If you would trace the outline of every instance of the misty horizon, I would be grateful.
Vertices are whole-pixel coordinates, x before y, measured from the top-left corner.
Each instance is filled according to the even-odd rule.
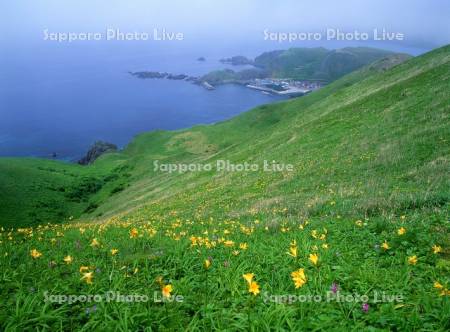
[[[70,32],[85,33],[103,31],[109,28],[121,30],[125,32],[148,32],[153,29],[166,30],[173,33],[182,33],[185,38],[181,41],[168,41],[166,47],[186,48],[207,49],[212,46],[219,51],[228,55],[241,49],[242,54],[252,57],[256,53],[273,49],[285,49],[293,47],[324,47],[333,49],[349,46],[368,46],[406,52],[416,55],[449,43],[450,25],[446,15],[450,10],[450,2],[442,0],[437,0],[425,3],[421,1],[370,1],[362,3],[353,0],[340,3],[329,1],[311,2],[286,1],[275,3],[268,1],[220,1],[212,3],[198,0],[187,3],[178,0],[166,1],[135,1],[132,6],[120,1],[90,3],[89,1],[72,1],[61,3],[45,0],[4,3],[0,5],[0,9],[4,16],[0,26],[4,32],[0,38],[4,53],[14,50],[27,49],[27,45],[43,47],[47,46],[43,41],[43,30],[59,33]],[[264,30],[279,33],[323,33],[328,29],[338,29],[344,32],[353,32],[370,33],[375,29],[404,34],[404,41],[332,41],[322,40],[318,41],[272,42],[264,39]],[[94,46],[101,48],[102,44],[97,42]]]

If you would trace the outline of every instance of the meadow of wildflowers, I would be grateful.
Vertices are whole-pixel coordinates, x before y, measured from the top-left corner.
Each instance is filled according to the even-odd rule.
[[[50,330],[140,331],[213,330],[238,331],[367,330],[446,331],[450,329],[450,244],[448,159],[449,155],[448,132],[450,47],[447,46],[385,71],[370,67],[349,75],[306,97],[258,108],[226,122],[174,132],[157,132],[140,135],[123,152],[106,155],[87,168],[48,161],[10,159],[0,160],[1,184],[17,183],[16,189],[1,195],[0,217],[6,220],[0,230],[0,329],[5,331]],[[151,170],[154,159],[169,162],[212,162],[219,159],[262,164],[263,159],[293,164],[294,172],[193,172],[168,174]]]

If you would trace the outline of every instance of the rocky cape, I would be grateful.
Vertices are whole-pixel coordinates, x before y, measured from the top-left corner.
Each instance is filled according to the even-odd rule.
[[[90,148],[87,153],[83,158],[78,161],[78,164],[83,165],[89,165],[91,164],[102,155],[106,153],[115,152],[118,150],[117,146],[111,143],[106,142],[102,141],[96,141]]]
[[[208,90],[213,90],[215,87],[201,77],[190,76],[185,74],[173,74],[165,72],[147,71],[141,71],[139,72],[129,72],[131,75],[141,79],[162,79],[177,80],[181,80],[191,82],[202,86]]]

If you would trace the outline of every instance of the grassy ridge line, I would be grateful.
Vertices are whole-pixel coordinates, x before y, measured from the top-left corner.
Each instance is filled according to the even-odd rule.
[[[255,59],[255,65],[268,71],[272,76],[277,77],[284,78],[288,77],[303,80],[316,80],[330,83],[349,73],[381,58],[391,56],[392,52],[373,48],[359,47],[350,47],[334,50],[329,50],[320,47],[318,48],[293,48],[282,51],[275,51],[263,53]],[[402,54],[397,54],[400,56],[409,57],[408,55]]]
[[[372,48],[356,47],[350,47],[334,50],[330,50],[321,47],[317,48],[293,48],[286,50],[278,50],[264,53],[257,57],[254,62],[255,68],[246,69],[236,72],[230,69],[216,70],[209,73],[201,77],[200,81],[205,81],[213,85],[229,83],[242,83],[252,79],[272,77],[275,78],[289,78],[301,80],[316,81],[324,83],[330,83],[360,68],[385,57],[393,58],[391,57],[400,58],[404,61],[410,58],[410,55]]]

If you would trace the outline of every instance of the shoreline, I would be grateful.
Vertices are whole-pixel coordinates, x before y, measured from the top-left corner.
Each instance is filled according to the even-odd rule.
[[[304,80],[294,80],[287,78],[274,78],[270,77],[256,78],[250,78],[245,80],[233,79],[223,79],[217,80],[213,84],[203,77],[210,75],[210,73],[201,77],[191,76],[184,74],[173,74],[165,72],[149,71],[141,71],[139,72],[129,72],[129,74],[140,79],[161,79],[176,80],[188,82],[201,86],[209,91],[215,90],[219,86],[229,84],[233,84],[238,85],[264,93],[274,95],[290,97],[299,97],[321,88],[323,84],[314,81]]]
[[[270,104],[285,100],[286,99],[274,99],[273,101],[260,103],[247,108],[243,111],[223,119],[218,119],[211,122],[200,122],[190,125],[183,126],[179,128],[171,129],[163,129],[159,128],[136,132],[123,144],[117,144],[118,148],[115,153],[121,153],[138,135],[159,131],[176,131],[187,130],[195,126],[202,125],[213,125],[217,123],[231,119],[262,105]],[[39,155],[34,153],[27,155],[0,155],[0,160],[5,159],[36,159],[59,162],[66,164],[78,165],[78,161],[85,156],[90,148],[98,139],[94,139],[89,146],[79,154],[63,155],[56,153],[55,158],[51,153]],[[234,82],[227,82],[216,87],[218,88],[225,85],[235,85],[246,89],[245,85]],[[284,97],[281,95],[270,94],[272,98],[277,97]]]

